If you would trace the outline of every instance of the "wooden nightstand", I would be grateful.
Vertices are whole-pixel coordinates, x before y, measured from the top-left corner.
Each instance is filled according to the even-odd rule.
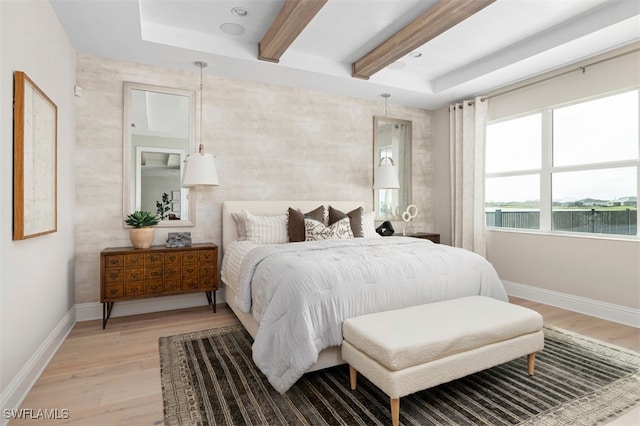
[[[403,236],[409,237],[425,239],[431,240],[433,242],[439,244],[440,242],[440,234],[436,233],[416,232],[418,233],[408,233]],[[399,232],[398,236],[402,236],[401,232],[400,234]]]
[[[100,293],[103,306],[103,329],[105,328],[115,302],[120,301],[187,293],[204,292],[215,314],[216,311],[216,296],[215,292],[218,288],[218,245],[211,243],[203,243],[185,247],[177,247],[153,246],[147,249],[136,249],[132,247],[106,248],[101,252],[100,261],[101,289]]]

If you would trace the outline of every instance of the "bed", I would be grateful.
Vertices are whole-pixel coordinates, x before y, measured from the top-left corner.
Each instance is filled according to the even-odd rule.
[[[348,224],[363,203],[356,201],[227,201],[222,206],[223,245],[222,277],[225,301],[254,339],[253,358],[275,389],[283,394],[303,373],[340,364],[341,321],[352,316],[478,294],[506,301],[506,292],[493,267],[483,258],[468,251],[434,243],[428,240],[403,237],[378,237],[371,229],[374,220],[368,213],[366,238],[269,244],[257,244],[261,240],[239,241],[238,225],[233,215],[248,216],[253,228],[255,217],[271,221],[280,220],[290,207],[306,213],[321,206],[331,206],[334,212],[351,212],[350,219],[342,220]]]

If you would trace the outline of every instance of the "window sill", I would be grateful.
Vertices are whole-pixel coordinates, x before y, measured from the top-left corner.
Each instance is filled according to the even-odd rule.
[[[569,232],[551,232],[538,230],[511,228],[504,228],[486,227],[485,231],[501,233],[512,233],[533,235],[571,238],[615,241],[640,243],[640,237],[632,235],[628,236],[624,235],[600,234],[575,233]]]

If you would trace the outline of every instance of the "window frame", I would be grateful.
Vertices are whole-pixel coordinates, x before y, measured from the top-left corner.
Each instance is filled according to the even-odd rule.
[[[637,228],[635,235],[581,232],[573,232],[565,230],[553,230],[552,218],[553,214],[552,185],[552,178],[554,173],[600,170],[631,167],[636,167],[636,200],[640,199],[640,136],[638,138],[638,158],[630,159],[559,166],[553,166],[553,113],[555,109],[588,102],[636,90],[638,94],[638,103],[640,112],[640,88],[631,89],[627,88],[601,94],[587,98],[548,107],[487,122],[486,126],[541,113],[541,167],[539,168],[500,172],[491,172],[485,173],[485,185],[488,178],[508,177],[530,175],[538,175],[540,183],[539,229],[484,226],[486,230],[559,235],[580,236],[588,238],[622,239],[627,240],[640,240],[640,228]],[[640,213],[636,204],[636,213],[640,220]],[[485,197],[485,215],[486,213],[486,195]],[[640,134],[640,118],[638,124]]]

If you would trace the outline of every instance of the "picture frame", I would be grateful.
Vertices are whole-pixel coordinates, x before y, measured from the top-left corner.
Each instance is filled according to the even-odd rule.
[[[23,71],[14,71],[14,117],[13,188],[14,195],[13,204],[13,240],[22,240],[57,232],[57,106]]]

